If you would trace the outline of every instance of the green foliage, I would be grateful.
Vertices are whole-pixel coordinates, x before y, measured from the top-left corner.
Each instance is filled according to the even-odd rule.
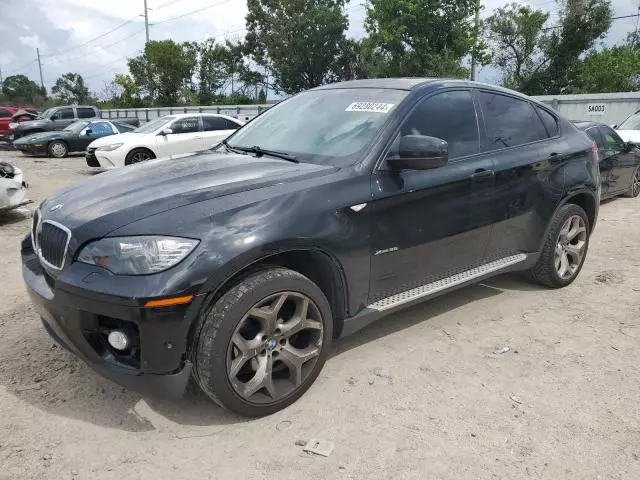
[[[348,21],[342,10],[346,0],[248,0],[247,28],[247,50],[256,62],[269,68],[274,80],[273,89],[291,94],[340,79],[341,57]]]
[[[502,71],[502,82],[504,86],[517,90],[523,90],[532,75],[545,65],[546,61],[544,53],[544,48],[548,40],[543,28],[550,15],[540,10],[534,10],[527,6],[513,3],[499,9],[487,19],[487,35],[491,50],[494,65]]]
[[[640,50],[630,45],[622,45],[609,48],[605,48],[601,51],[591,51],[580,65],[578,77],[578,86],[580,93],[594,93],[619,92],[640,91]]]
[[[461,66],[461,59],[477,45],[472,26],[473,15],[476,7],[476,0],[370,0],[367,5],[367,14],[364,26],[369,36],[364,41],[364,53],[371,75],[375,77],[400,76],[449,76],[458,77],[468,75],[468,70]]]
[[[183,99],[181,94],[184,88],[190,86],[197,65],[197,51],[194,44],[187,42],[179,44],[170,39],[161,41],[151,41],[147,43],[143,54],[128,60],[128,64],[131,75],[137,86],[148,95],[151,100],[161,106],[170,106],[178,104]]]
[[[16,105],[29,106],[40,106],[44,101],[46,97],[46,90],[42,89],[38,84],[24,75],[14,75],[6,78],[2,84],[2,92],[8,102]]]
[[[84,82],[83,78],[80,74],[68,72],[58,78],[55,84],[52,88],[52,94],[66,104],[79,104],[86,103],[90,97],[89,91]]]

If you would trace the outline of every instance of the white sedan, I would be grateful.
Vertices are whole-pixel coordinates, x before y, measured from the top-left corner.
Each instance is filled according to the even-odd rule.
[[[209,149],[223,140],[245,123],[230,116],[214,114],[178,114],[161,117],[150,122],[131,132],[99,139],[94,141],[88,146],[86,156],[87,165],[104,169],[109,169],[133,164],[152,159],[170,159]]]
[[[640,111],[639,111],[629,117],[623,122],[619,126],[613,127],[617,129],[617,132],[624,141],[633,144],[640,146]]]

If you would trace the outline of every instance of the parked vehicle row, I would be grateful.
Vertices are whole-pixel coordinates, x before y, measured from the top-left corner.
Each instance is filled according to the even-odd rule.
[[[0,136],[8,139],[11,133],[10,125],[20,123],[20,122],[30,120],[37,116],[37,110],[27,107],[0,106]]]
[[[146,162],[96,176],[43,202],[35,214],[32,232],[22,243],[23,276],[48,334],[105,376],[131,389],[171,396],[181,396],[191,376],[210,399],[242,415],[268,415],[294,402],[311,386],[322,368],[334,338],[352,333],[391,312],[507,271],[525,271],[532,280],[554,289],[575,281],[583,265],[597,219],[601,189],[598,146],[585,133],[541,103],[503,88],[459,80],[411,79],[372,79],[332,84],[304,92],[274,106],[220,143],[213,151],[168,162]],[[205,133],[205,117],[175,116],[131,133],[98,140],[95,156],[118,151],[118,157],[104,155],[113,166],[128,159],[137,138],[148,137],[148,148],[173,142],[176,135]]]

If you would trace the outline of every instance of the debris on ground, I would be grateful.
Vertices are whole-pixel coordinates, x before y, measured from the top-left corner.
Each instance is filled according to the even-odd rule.
[[[508,346],[504,346],[500,347],[496,347],[496,350],[495,348],[494,353],[498,355],[502,355],[510,351],[510,347]]]
[[[329,457],[333,451],[334,447],[334,443],[329,441],[316,439],[310,439],[307,443],[303,449],[304,452],[311,453],[325,457]]]
[[[391,375],[388,371],[383,369],[379,367],[377,367],[373,369],[373,374],[378,377],[390,379],[392,379]]]
[[[299,439],[300,440],[296,440],[295,443],[296,446],[302,446],[302,447],[306,446],[307,442],[307,441]]]
[[[287,430],[288,429],[292,426],[292,422],[288,420],[285,420],[280,422],[276,425],[276,429],[279,431]]]

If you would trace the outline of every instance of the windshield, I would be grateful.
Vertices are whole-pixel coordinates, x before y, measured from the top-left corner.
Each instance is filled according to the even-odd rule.
[[[88,124],[90,122],[84,121],[78,121],[71,124],[63,130],[68,131],[69,131],[75,134],[79,134]]]
[[[45,119],[50,117],[51,116],[54,109],[52,108],[50,108],[46,110],[40,115],[41,118],[45,118]]]
[[[134,130],[133,129],[133,133],[142,133],[144,134],[153,132],[159,128],[175,119],[175,116],[164,116],[157,119],[153,120]]]
[[[353,163],[359,153],[366,148],[388,118],[390,113],[407,95],[407,91],[387,89],[363,89],[336,89],[309,91],[298,95],[271,108],[238,131],[228,142],[231,147],[251,147],[258,146],[262,149],[288,153],[297,157],[304,162],[323,163],[341,166]]]
[[[620,125],[618,126],[618,130],[640,130],[640,113],[636,113],[627,119]]]

